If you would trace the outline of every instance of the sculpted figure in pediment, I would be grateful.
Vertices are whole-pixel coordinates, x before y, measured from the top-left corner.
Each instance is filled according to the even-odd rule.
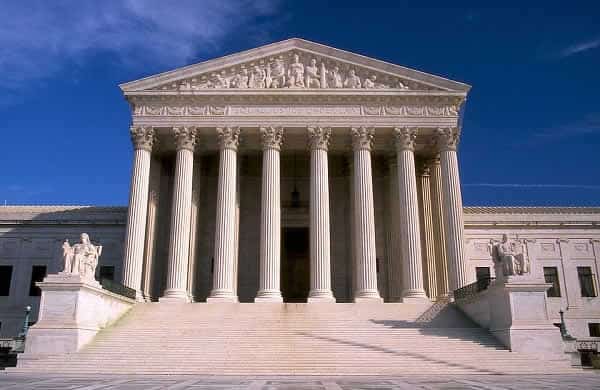
[[[311,59],[310,65],[305,68],[305,84],[307,88],[321,88],[320,78],[317,65],[316,63],[316,59]]]
[[[261,89],[266,87],[266,72],[258,66],[255,66],[250,76],[249,84],[250,88],[256,88]]]
[[[283,88],[285,85],[286,78],[284,65],[282,57],[278,57],[267,69],[267,88]]]
[[[226,88],[224,89],[229,88],[229,81],[225,78],[223,74],[216,73],[212,73],[212,82],[211,84],[213,88],[220,88],[218,89]]]
[[[244,68],[237,74],[232,78],[231,83],[231,87],[233,88],[237,88],[244,89],[248,88],[249,79],[248,70]]]
[[[377,88],[376,81],[376,75],[372,75],[365,79],[363,86],[366,89],[372,89]]]
[[[343,88],[343,85],[342,76],[339,71],[339,67],[336,66],[329,72],[328,77],[329,75],[328,83],[328,87],[333,88]]]
[[[295,53],[293,57],[293,62],[289,65],[288,74],[288,86],[292,88],[305,88],[304,77],[304,66],[299,60],[299,56]]]
[[[360,79],[356,74],[354,69],[350,69],[348,76],[344,82],[344,88],[361,88],[361,81]]]
[[[399,80],[396,87],[399,89],[409,89],[408,86],[406,86],[403,82]]]

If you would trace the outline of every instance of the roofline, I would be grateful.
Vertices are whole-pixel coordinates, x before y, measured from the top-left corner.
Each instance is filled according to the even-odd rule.
[[[471,214],[551,214],[600,214],[600,207],[557,206],[465,206],[463,209],[464,213]]]
[[[600,213],[600,206],[596,207],[584,206],[581,207],[577,206],[464,206],[463,211],[470,214],[501,213],[526,213],[530,214],[541,213],[571,213],[575,214],[590,213]],[[68,211],[82,209],[86,209],[120,211],[127,209],[127,205],[104,206],[102,205],[0,205],[0,213],[7,211],[15,211],[29,209],[33,211],[45,210],[63,210]]]
[[[316,48],[322,50],[317,53],[324,56],[347,55],[354,56],[364,60],[370,61],[385,68],[392,68],[388,72],[397,71],[403,71],[410,74],[405,78],[410,78],[420,76],[426,79],[434,78],[435,80],[449,85],[447,89],[454,89],[461,92],[467,92],[472,88],[468,84],[452,80],[436,75],[409,68],[345,50],[339,49],[322,44],[298,38],[288,39],[253,48],[181,67],[135,80],[119,84],[120,89],[124,92],[139,90],[137,87],[148,88],[145,84],[150,84],[151,80],[158,84],[171,81],[169,77],[176,75],[181,78],[181,74],[196,68],[203,64],[215,67],[228,65],[227,60],[251,54],[258,58],[266,54],[265,52],[273,48],[283,51],[296,48],[311,51]],[[427,81],[419,80],[414,80],[423,83],[428,83]],[[243,61],[252,61],[251,57]]]

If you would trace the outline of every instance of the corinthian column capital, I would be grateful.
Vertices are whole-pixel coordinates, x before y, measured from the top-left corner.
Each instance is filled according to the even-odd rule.
[[[130,132],[131,140],[135,149],[140,149],[144,150],[151,151],[155,139],[154,136],[154,131],[153,127],[137,126],[130,126]]]
[[[399,151],[405,150],[414,151],[415,143],[417,132],[417,128],[402,127],[398,127],[394,129],[396,149]]]
[[[273,149],[280,150],[281,146],[283,142],[283,128],[281,127],[267,126],[269,127],[260,127],[260,132],[263,149]]]
[[[438,128],[436,136],[436,143],[440,151],[447,150],[456,150],[457,148],[460,133],[458,128]]]
[[[217,127],[216,129],[218,140],[219,147],[222,149],[230,149],[236,151],[239,145],[239,141],[240,129],[239,127],[231,127]]]
[[[352,144],[354,150],[371,150],[374,134],[375,133],[374,129],[369,127],[362,126],[360,127],[351,127]]]
[[[191,126],[184,126],[182,127],[174,127],[173,130],[177,150],[185,149],[193,151],[197,141],[196,134],[197,136],[196,128]]]
[[[308,128],[309,144],[311,150],[316,149],[321,149],[327,151],[329,145],[331,133],[331,129],[328,127],[312,126]]]

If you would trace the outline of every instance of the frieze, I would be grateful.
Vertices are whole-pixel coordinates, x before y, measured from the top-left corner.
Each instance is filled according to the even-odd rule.
[[[278,89],[282,88],[299,89],[360,89],[430,90],[437,90],[434,87],[396,76],[310,53],[293,50],[277,55],[258,59],[215,70],[158,86],[152,89],[162,91],[188,91],[208,89]]]
[[[248,105],[155,105],[135,105],[133,112],[133,116],[388,116],[411,117],[458,117],[458,109],[456,105],[392,105],[388,106],[380,105],[258,105],[254,106]]]

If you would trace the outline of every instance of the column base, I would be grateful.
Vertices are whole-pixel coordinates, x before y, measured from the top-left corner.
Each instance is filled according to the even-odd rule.
[[[254,302],[273,302],[277,303],[279,302],[283,302],[283,299],[280,291],[270,291],[262,290],[264,291],[259,291],[257,295],[254,300]]]
[[[231,291],[223,290],[213,290],[210,295],[206,300],[207,303],[224,303],[228,302],[231,303],[239,303],[238,297]]]
[[[307,303],[336,303],[336,299],[335,298],[330,290],[315,290],[310,292],[308,297],[307,299]]]
[[[357,292],[357,293],[354,298],[354,302],[357,303],[362,303],[360,302],[369,303],[383,303],[383,299],[380,296],[378,291],[374,290],[364,290]]]
[[[417,304],[430,304],[431,300],[427,297],[426,296],[422,297],[413,296],[411,297],[403,297],[401,301],[402,303]]]
[[[148,302],[150,301],[149,297],[146,297],[145,294],[141,291],[136,291],[136,293],[135,298],[136,302]]]
[[[402,294],[402,303],[430,303],[431,301],[423,290],[404,290]]]
[[[159,298],[159,302],[185,303],[189,303],[190,301],[187,291],[183,290],[166,290],[163,296]]]

